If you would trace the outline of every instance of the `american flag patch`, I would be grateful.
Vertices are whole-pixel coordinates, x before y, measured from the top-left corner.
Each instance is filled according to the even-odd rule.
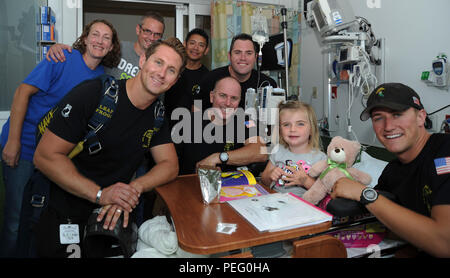
[[[436,170],[438,175],[446,174],[450,173],[450,157],[447,157],[443,158],[438,158],[434,160],[435,166],[436,166]]]
[[[256,125],[254,121],[252,120],[248,120],[250,121],[245,121],[245,124],[247,128],[255,127]]]

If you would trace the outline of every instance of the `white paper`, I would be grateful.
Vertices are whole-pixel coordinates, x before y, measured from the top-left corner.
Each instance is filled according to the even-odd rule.
[[[276,193],[272,194],[242,199],[229,201],[228,203],[248,221],[260,231],[278,231],[313,225],[332,220],[332,215],[289,193]]]

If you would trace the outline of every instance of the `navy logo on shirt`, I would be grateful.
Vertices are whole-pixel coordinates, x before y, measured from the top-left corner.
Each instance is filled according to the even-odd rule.
[[[197,84],[193,86],[192,89],[192,93],[194,96],[199,94],[200,92],[200,85]]]
[[[150,129],[145,132],[142,138],[142,146],[144,149],[148,149],[150,147],[150,143],[153,135],[160,129],[158,128],[153,128],[155,129]]]
[[[53,116],[57,109],[57,107],[56,107],[47,112],[47,113],[41,120],[38,125],[37,131],[37,135],[39,139],[43,134],[52,120]]]
[[[224,151],[229,151],[234,150],[234,142],[227,142],[224,147]]]

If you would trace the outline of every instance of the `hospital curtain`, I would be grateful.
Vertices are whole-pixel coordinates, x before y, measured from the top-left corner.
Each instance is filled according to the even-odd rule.
[[[245,33],[252,34],[251,17],[255,12],[261,12],[268,21],[268,27],[270,35],[278,34],[283,32],[281,25],[282,19],[281,8],[271,5],[257,5],[243,1],[229,0],[214,0],[211,5],[211,40],[212,62],[212,69],[227,65],[229,62],[227,56],[232,37],[240,33]],[[300,27],[301,13],[294,10],[288,9],[286,19],[288,26],[287,32],[288,38],[292,38],[293,44],[291,66],[289,74],[290,95],[298,92],[300,76]],[[270,72],[270,75],[277,81],[277,72]],[[277,85],[284,88],[284,84]]]

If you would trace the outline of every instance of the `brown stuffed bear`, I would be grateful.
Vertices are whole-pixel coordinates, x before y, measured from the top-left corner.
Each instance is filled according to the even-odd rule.
[[[348,140],[339,136],[335,136],[331,141],[327,149],[328,160],[323,160],[313,164],[308,173],[312,177],[318,177],[314,184],[311,187],[302,197],[305,200],[313,204],[316,204],[324,198],[331,190],[337,180],[343,177],[348,177],[367,185],[371,183],[371,176],[355,168],[351,167],[354,163],[360,151],[361,146],[359,142]]]

